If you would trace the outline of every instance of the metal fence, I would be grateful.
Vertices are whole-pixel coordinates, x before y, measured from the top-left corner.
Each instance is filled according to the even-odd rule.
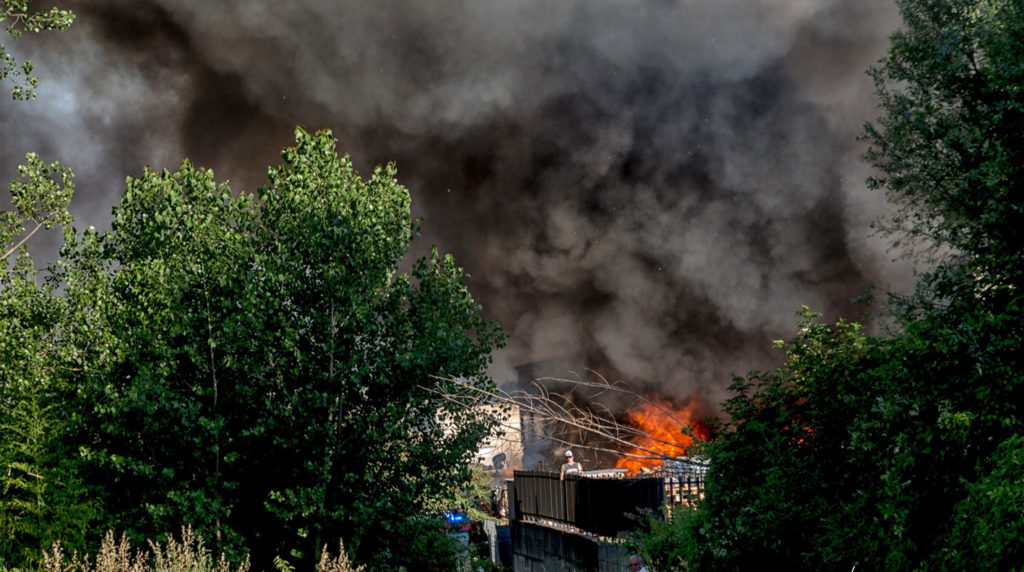
[[[529,471],[516,471],[510,490],[511,516],[513,520],[531,520],[566,525],[595,535],[615,537],[619,533],[636,529],[642,523],[636,516],[646,511],[655,511],[666,503],[666,479],[658,477],[611,479],[596,479],[584,478],[561,481],[557,473]]]
[[[575,534],[565,534],[555,529],[520,521],[512,527],[513,559],[515,572],[529,572],[610,571],[619,572],[627,570],[628,551],[623,543],[604,542]]]
[[[666,499],[669,505],[677,505],[684,504],[691,505],[703,497],[704,483],[704,477],[701,475],[691,475],[667,476],[663,477],[666,494]]]

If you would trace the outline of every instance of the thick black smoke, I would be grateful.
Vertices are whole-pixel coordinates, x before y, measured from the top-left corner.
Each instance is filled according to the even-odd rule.
[[[18,55],[34,59],[43,83],[35,103],[2,102],[2,179],[10,180],[24,151],[34,150],[77,168],[79,189],[74,208],[79,226],[106,226],[126,176],[147,166],[175,168],[184,157],[212,169],[236,189],[255,190],[296,126],[330,127],[365,174],[374,164],[394,160],[423,221],[423,245],[436,242],[471,272],[470,288],[511,337],[493,372],[499,381],[514,378],[513,365],[565,356],[614,377],[660,388],[666,395],[720,401],[732,374],[771,364],[770,339],[790,336],[795,311],[805,303],[832,316],[861,314],[850,302],[864,283],[901,286],[908,272],[891,265],[882,240],[869,238],[868,224],[883,208],[881,197],[867,194],[856,135],[875,110],[867,68],[882,55],[897,18],[894,8],[882,0],[379,0],[364,3],[351,0],[78,0],[64,2],[80,16],[69,32],[21,39],[12,46]]]

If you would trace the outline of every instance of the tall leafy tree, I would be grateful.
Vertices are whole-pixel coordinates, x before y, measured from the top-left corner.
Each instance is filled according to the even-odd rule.
[[[12,210],[0,212],[0,568],[40,566],[42,551],[58,539],[70,550],[84,550],[100,508],[79,475],[78,452],[72,443],[77,420],[69,411],[67,396],[74,393],[73,373],[94,367],[106,357],[105,337],[91,310],[102,300],[95,286],[103,283],[95,263],[95,232],[83,235],[80,249],[61,266],[39,272],[27,248],[40,231],[62,226],[71,244],[80,240],[70,228],[71,218],[68,208],[74,188],[72,171],[56,162],[48,164],[30,152],[10,187]],[[0,0],[0,20],[12,40],[25,33],[67,29],[75,18],[72,12],[60,8],[32,9],[28,0]],[[33,99],[38,82],[30,61],[18,62],[0,43],[0,80],[14,79],[13,99]],[[76,278],[65,282],[61,276],[74,265]]]
[[[269,171],[269,184],[255,195],[237,194],[187,162],[176,173],[151,171],[130,179],[104,247],[110,267],[110,321],[124,351],[108,371],[89,377],[83,390],[87,448],[95,482],[110,482],[103,500],[116,525],[141,536],[170,531],[186,521],[231,552],[251,548],[257,562],[267,566],[274,557],[295,561],[312,559],[323,543],[341,538],[362,561],[381,563],[409,556],[392,549],[405,530],[419,528],[430,501],[455,495],[470,475],[465,462],[495,422],[488,412],[465,405],[493,383],[485,374],[491,350],[503,342],[499,328],[483,320],[452,257],[436,253],[414,263],[411,275],[397,272],[414,234],[408,191],[397,182],[394,166],[378,167],[367,181],[359,176],[347,157],[339,157],[330,132],[312,134],[299,129],[295,146],[283,151],[284,165]]]
[[[1020,355],[1024,334],[1024,89],[1024,5],[1008,0],[949,1],[941,0],[900,1],[905,28],[893,37],[889,55],[873,73],[884,113],[875,126],[868,126],[869,158],[881,173],[871,184],[883,188],[898,209],[890,229],[935,253],[935,269],[923,275],[915,295],[896,300],[896,312],[903,325],[902,350],[912,383],[894,389],[885,404],[921,421],[893,434],[900,462],[885,475],[891,490],[889,523],[911,531],[903,548],[909,563],[934,557],[936,562],[974,562],[952,546],[955,537],[986,519],[966,511],[977,491],[1006,476],[1006,457],[1023,428],[1018,404],[1024,402],[1024,367]],[[1010,495],[1000,515],[1017,514],[1001,525],[1019,528],[1024,502]],[[977,549],[988,556],[980,560],[997,564],[1006,554],[998,545],[982,543]],[[905,482],[915,483],[900,495],[894,490]]]
[[[91,365],[100,354],[94,351],[102,337],[87,334],[90,324],[79,295],[90,275],[83,271],[73,283],[62,283],[57,268],[40,274],[27,248],[30,239],[40,230],[72,222],[67,210],[74,188],[71,170],[56,163],[46,164],[31,152],[10,189],[13,210],[0,212],[0,494],[0,566],[39,565],[42,550],[58,539],[71,549],[84,549],[91,523],[97,518],[97,507],[77,473],[77,452],[68,439],[76,422],[68,414],[64,397],[71,372]]]
[[[968,273],[964,286],[975,290],[975,295],[1004,302],[1018,296],[1022,270],[1021,189],[1024,170],[1022,132],[1024,125],[1024,57],[1023,6],[1008,0],[974,0],[966,2],[943,0],[900,0],[905,27],[893,36],[889,55],[872,72],[884,113],[874,125],[867,125],[866,138],[870,146],[867,157],[881,174],[868,182],[884,191],[897,210],[885,226],[918,252],[930,250],[941,269],[924,282],[937,297],[954,294],[947,275],[960,268]]]
[[[869,183],[886,191],[897,210],[883,226],[910,255],[929,262],[914,294],[890,298],[896,328],[881,338],[867,338],[848,322],[826,327],[805,314],[798,338],[785,345],[785,367],[738,380],[726,408],[733,418],[710,452],[715,457],[706,502],[691,531],[700,540],[692,563],[703,569],[739,569],[769,560],[794,569],[1000,569],[1019,567],[1022,549],[1007,536],[1024,526],[1024,503],[1019,476],[1024,394],[1022,268],[1024,105],[1024,6],[1012,0],[899,0],[905,27],[893,37],[889,55],[873,70],[883,115],[867,129],[868,157],[880,174]]]
[[[723,570],[753,568],[768,560],[786,569],[849,569],[864,552],[871,553],[865,532],[877,515],[872,504],[877,497],[876,428],[860,427],[880,393],[878,370],[889,359],[887,344],[864,335],[860,324],[842,321],[831,327],[817,322],[818,314],[802,309],[797,339],[779,345],[785,352],[786,365],[772,372],[755,372],[736,380],[731,388],[737,394],[724,404],[731,421],[707,449],[713,460],[705,501],[690,525],[696,547],[689,562],[697,569]]]

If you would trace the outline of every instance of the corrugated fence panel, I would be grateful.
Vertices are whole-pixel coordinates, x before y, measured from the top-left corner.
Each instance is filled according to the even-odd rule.
[[[643,478],[641,479],[584,479],[579,484],[575,525],[582,529],[603,536],[615,536],[622,532],[636,529],[641,522],[636,516],[646,511],[657,510],[664,502],[664,484],[661,478]]]
[[[513,520],[529,517],[569,524],[586,531],[605,536],[614,536],[621,532],[635,529],[639,524],[639,519],[628,517],[656,509],[665,503],[665,483],[663,478],[598,479],[559,480],[558,474],[529,471],[517,471],[514,475],[514,487],[511,495]]]
[[[531,572],[578,571],[586,571],[599,570],[598,545],[591,539],[571,534],[561,534],[558,530],[521,522],[512,525],[512,540],[516,572],[527,571]]]

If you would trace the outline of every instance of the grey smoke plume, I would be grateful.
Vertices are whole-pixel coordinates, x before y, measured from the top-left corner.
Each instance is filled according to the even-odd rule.
[[[881,56],[898,19],[894,7],[881,0],[443,0],[357,2],[350,0],[67,0],[80,17],[69,32],[21,40],[12,48],[35,61],[44,84],[35,103],[3,102],[1,176],[8,182],[25,151],[34,150],[78,169],[77,225],[106,226],[126,176],[146,166],[175,168],[184,157],[213,169],[237,189],[255,190],[298,124],[331,128],[362,170],[393,159],[423,221],[424,246],[434,241],[469,270],[471,290],[511,336],[493,371],[499,381],[515,377],[511,366],[561,356],[581,356],[578,364],[675,396],[717,403],[733,374],[773,364],[768,341],[792,334],[793,313],[804,303],[831,316],[860,314],[850,302],[864,283],[901,287],[909,272],[890,263],[883,240],[869,237],[868,223],[883,210],[882,197],[867,193],[856,135],[875,110],[867,68]]]

